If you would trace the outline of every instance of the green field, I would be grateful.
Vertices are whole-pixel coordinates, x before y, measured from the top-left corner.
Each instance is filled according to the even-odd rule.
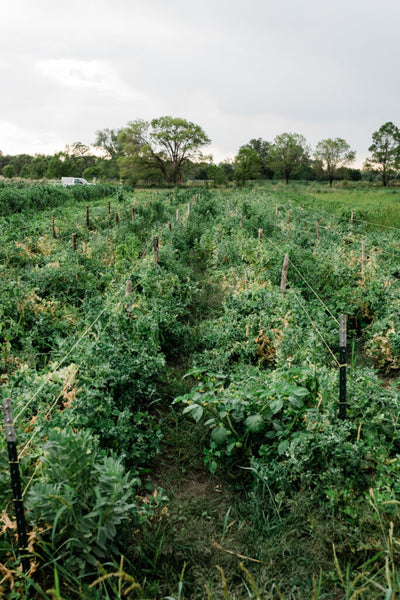
[[[110,599],[120,598],[229,599],[394,599],[400,597],[399,557],[400,451],[398,372],[400,368],[400,306],[399,269],[400,192],[396,189],[270,182],[250,188],[135,190],[92,186],[90,192],[61,191],[44,186],[0,188],[1,395],[13,403],[26,518],[28,523],[30,574],[20,574],[5,435],[0,440],[2,519],[0,592],[5,598]],[[347,315],[347,419],[339,419],[339,317]],[[289,258],[286,291],[282,294],[282,266],[286,253]]]

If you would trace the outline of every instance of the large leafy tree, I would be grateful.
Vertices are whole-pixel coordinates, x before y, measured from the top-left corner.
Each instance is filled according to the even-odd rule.
[[[134,173],[137,178],[150,176],[156,172],[162,175],[164,183],[170,179],[176,184],[182,183],[185,166],[202,158],[200,148],[206,145],[211,141],[200,126],[181,118],[174,118],[170,116],[164,116],[150,121],[138,120],[130,122],[126,128],[120,131],[118,139],[122,146],[124,156],[120,160],[122,174]]]
[[[347,165],[354,161],[356,155],[354,151],[352,151],[349,144],[342,138],[328,138],[318,142],[315,152],[315,158],[321,162],[323,167],[328,175],[330,184],[331,187],[333,180],[337,173],[338,169]]]
[[[240,185],[244,185],[247,180],[251,179],[255,179],[259,177],[261,173],[261,159],[256,151],[248,147],[241,147],[234,161],[235,170],[234,171],[234,178]]]
[[[270,153],[271,143],[261,138],[253,138],[245,145],[239,149],[248,148],[256,152],[260,160],[260,171],[261,177],[266,178],[272,178],[273,172],[269,165]]]
[[[283,133],[275,137],[274,141],[270,150],[270,163],[275,172],[283,176],[288,184],[290,179],[301,171],[309,162],[309,158],[310,150],[303,135],[295,133]]]
[[[372,134],[372,140],[373,142],[369,148],[371,155],[367,161],[366,168],[376,168],[382,173],[382,182],[383,186],[387,186],[389,179],[398,167],[400,160],[400,131],[398,127],[391,122],[386,122],[377,131]]]
[[[118,139],[120,129],[117,130],[106,128],[105,129],[96,131],[96,138],[94,144],[95,147],[102,148],[110,159],[114,159],[118,157],[122,152],[122,148],[121,144]]]

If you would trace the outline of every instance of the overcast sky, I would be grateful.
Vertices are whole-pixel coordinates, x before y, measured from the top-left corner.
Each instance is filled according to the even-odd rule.
[[[400,83],[399,70],[400,48],[400,0],[192,0],[0,0],[0,149],[4,154],[41,153],[51,154],[76,141],[92,144],[99,129],[124,127],[131,120],[169,115],[185,118],[202,126],[213,142],[207,150],[218,161],[236,154],[240,146],[257,137],[270,141],[281,132],[302,133],[313,148],[320,139],[343,136],[357,153],[359,163],[368,153],[372,133],[388,120],[400,126]]]

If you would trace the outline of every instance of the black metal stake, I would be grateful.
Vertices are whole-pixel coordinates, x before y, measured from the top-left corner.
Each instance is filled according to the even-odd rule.
[[[347,334],[347,319],[346,315],[342,314],[340,315],[339,346],[339,360],[340,364],[339,385],[339,418],[345,421],[346,417],[347,402],[346,399],[346,384],[347,372],[346,356]]]
[[[26,523],[22,497],[20,473],[19,466],[16,439],[14,427],[12,404],[10,398],[3,399],[3,410],[5,422],[5,429],[10,468],[11,480],[11,486],[13,494],[13,499],[16,517],[17,525],[19,548],[23,571],[28,574],[30,567],[30,562],[27,555],[28,551],[28,543]]]

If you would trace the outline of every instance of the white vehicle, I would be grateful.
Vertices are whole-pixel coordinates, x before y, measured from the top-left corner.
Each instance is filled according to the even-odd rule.
[[[73,185],[91,185],[84,178],[68,177],[61,177],[61,182],[64,187],[66,186]]]

